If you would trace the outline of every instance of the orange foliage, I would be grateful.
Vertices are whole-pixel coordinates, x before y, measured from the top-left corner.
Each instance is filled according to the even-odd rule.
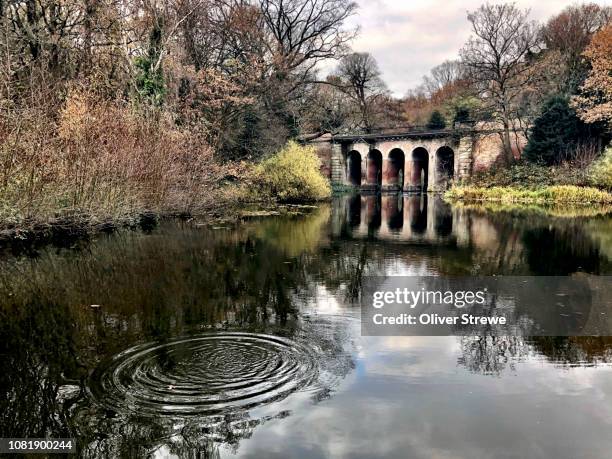
[[[593,36],[592,40],[583,55],[590,61],[592,67],[588,77],[581,87],[581,95],[574,98],[573,103],[581,118],[587,123],[605,122],[612,128],[612,25],[611,23]]]

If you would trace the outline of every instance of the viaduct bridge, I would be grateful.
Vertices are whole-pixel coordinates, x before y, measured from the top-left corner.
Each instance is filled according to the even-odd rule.
[[[366,191],[405,191],[410,192],[443,191],[449,187],[452,182],[469,176],[473,168],[476,132],[472,130],[454,129],[452,130],[415,130],[391,133],[383,133],[340,135],[329,135],[310,142],[317,145],[319,152],[328,151],[328,174],[331,182],[354,186]],[[497,134],[497,131],[487,131],[485,135]],[[480,136],[485,131],[478,131]]]

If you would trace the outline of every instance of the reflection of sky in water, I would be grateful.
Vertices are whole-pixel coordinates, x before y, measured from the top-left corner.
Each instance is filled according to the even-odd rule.
[[[426,458],[533,457],[607,457],[612,443],[609,433],[612,424],[612,406],[609,402],[612,391],[612,369],[608,367],[558,369],[533,356],[518,364],[516,371],[507,371],[495,376],[474,374],[457,365],[458,346],[456,337],[359,337],[355,328],[355,371],[347,377],[332,398],[313,406],[293,407],[293,415],[284,420],[263,425],[238,450],[237,457],[357,457]]]

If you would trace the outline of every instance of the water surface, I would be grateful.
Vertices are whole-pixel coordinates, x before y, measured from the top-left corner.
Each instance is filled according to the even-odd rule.
[[[612,216],[599,212],[518,212],[455,208],[432,196],[344,196],[314,210],[246,222],[234,227],[208,227],[192,222],[170,221],[145,231],[126,230],[61,248],[52,246],[0,258],[0,437],[75,437],[82,457],[414,458],[549,457],[607,458],[612,448],[612,337],[361,337],[359,311],[351,305],[366,275],[532,275],[595,276],[612,274]]]

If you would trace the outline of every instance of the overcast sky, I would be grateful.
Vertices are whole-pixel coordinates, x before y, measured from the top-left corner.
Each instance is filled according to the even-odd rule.
[[[377,60],[386,83],[395,96],[404,96],[407,90],[416,87],[431,68],[445,60],[457,58],[459,49],[470,35],[470,25],[467,19],[467,12],[477,9],[485,0],[357,0],[360,6],[357,14],[350,22],[360,27],[360,34],[353,44],[354,51],[369,51]],[[522,8],[529,8],[533,19],[543,21],[569,5],[578,3],[574,0],[516,0],[517,5]],[[612,0],[599,0],[594,2],[603,5],[612,5]]]

